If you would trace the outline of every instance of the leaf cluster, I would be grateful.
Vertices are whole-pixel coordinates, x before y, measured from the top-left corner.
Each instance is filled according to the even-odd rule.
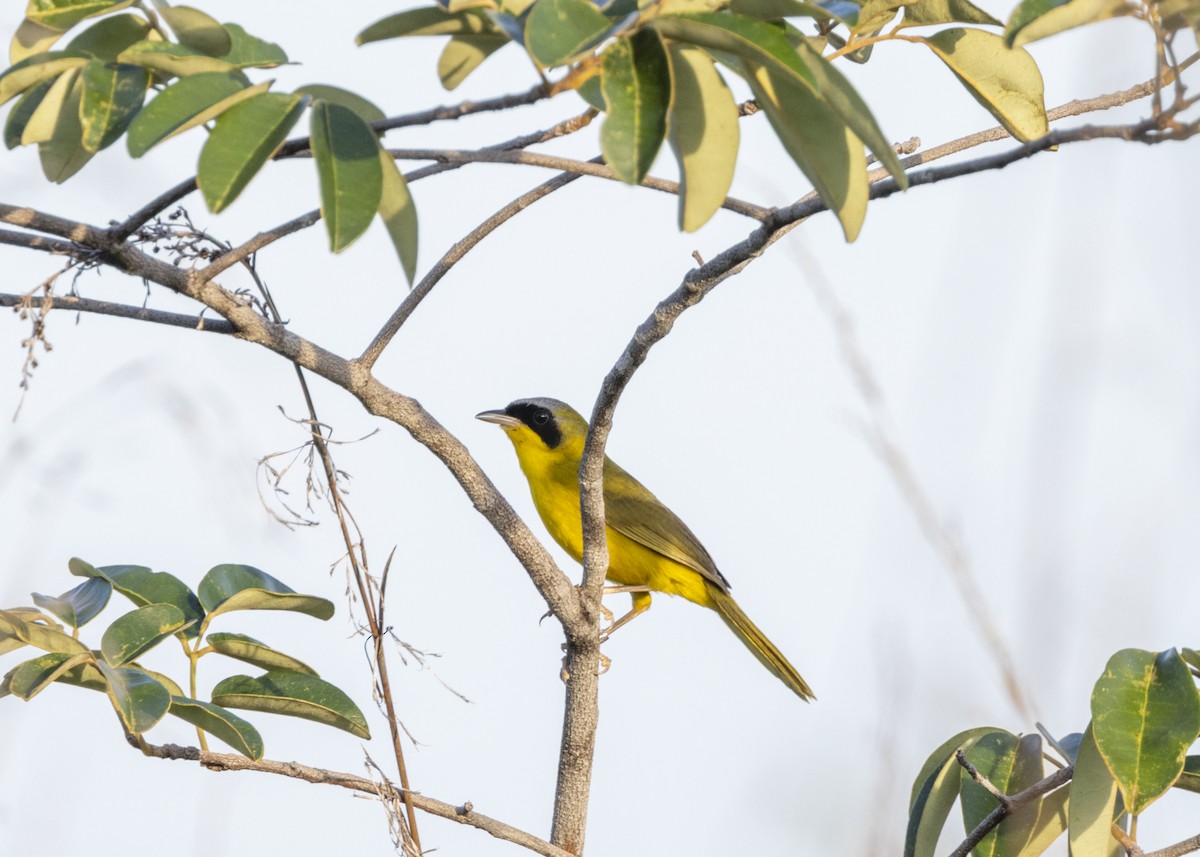
[[[907,179],[896,155],[868,107],[834,61],[867,62],[875,45],[888,40],[925,45],[1011,134],[1025,141],[1047,134],[1042,78],[1024,44],[1070,27],[1137,10],[1128,0],[1022,0],[1001,35],[999,22],[967,0],[442,0],[436,5],[396,12],[363,29],[359,44],[405,36],[448,36],[436,68],[443,85],[452,90],[500,48],[517,44],[540,74],[558,68],[564,73],[546,92],[574,90],[605,115],[599,138],[604,159],[618,179],[643,182],[665,141],[680,170],[679,224],[689,232],[702,226],[727,198],[738,154],[740,110],[726,78],[742,79],[785,149],[839,219],[848,241],[860,234],[869,197],[867,151],[904,187]],[[280,148],[306,110],[310,120],[309,149],[316,164],[322,215],[333,251],[347,248],[380,215],[411,283],[416,271],[417,218],[407,184],[373,128],[386,114],[363,96],[324,83],[276,93],[271,80],[252,82],[248,73],[289,62],[283,48],[189,6],[154,3],[154,9],[126,0],[28,0],[24,18],[11,43],[9,68],[0,75],[0,104],[16,99],[3,128],[6,146],[36,145],[46,178],[63,183],[123,135],[135,159],[164,141],[200,126],[210,129],[198,159],[197,183],[211,212],[228,207]],[[1164,0],[1158,15],[1165,26],[1197,26],[1190,0]],[[911,29],[952,25],[928,35],[912,35]]]
[[[263,756],[263,741],[256,727],[229,709],[275,713],[309,719],[369,739],[366,717],[344,692],[324,680],[304,662],[251,637],[231,632],[208,633],[210,622],[223,614],[245,610],[285,610],[328,621],[335,609],[327,599],[298,593],[273,577],[248,565],[218,564],[204,576],[195,592],[176,576],[137,565],[95,566],[73,557],[68,569],[86,580],[59,596],[31,595],[36,606],[0,610],[0,655],[29,646],[45,652],[10,669],[0,682],[0,697],[12,695],[28,701],[55,682],[106,693],[126,733],[139,739],[168,713],[180,718],[256,760]],[[199,659],[213,653],[248,663],[267,671],[256,677],[234,674],[216,683],[208,701],[196,699],[196,667]],[[140,665],[136,660],[171,637],[179,642],[189,664],[188,694],[173,678]],[[98,650],[79,640],[79,630],[104,611],[114,590],[129,599],[136,608],[114,619],[102,633]]]
[[[162,142],[199,126],[210,129],[197,162],[197,182],[208,208],[215,213],[227,209],[278,150],[307,109],[310,115],[311,149],[317,170],[322,212],[334,252],[342,250],[363,234],[377,213],[387,229],[410,282],[415,274],[417,238],[416,212],[404,178],[368,123],[384,118],[382,110],[360,95],[329,85],[304,86],[290,93],[270,91],[274,81],[252,82],[247,71],[273,68],[290,61],[281,46],[249,34],[236,23],[221,23],[193,7],[156,4],[156,10],[127,11],[131,0],[29,0],[25,17],[10,45],[11,66],[0,75],[0,104],[16,99],[4,125],[5,146],[37,145],[45,178],[61,184],[82,169],[95,155],[124,136],[130,156],[138,159]],[[81,31],[60,46],[77,26]]]
[[[960,804],[964,827],[969,836],[1002,804],[992,789],[1006,796],[1033,795],[1033,799],[1012,803],[1002,821],[990,827],[971,852],[979,857],[1036,857],[1065,832],[1074,857],[1118,857],[1123,852],[1112,831],[1115,824],[1122,829],[1171,788],[1200,792],[1200,755],[1187,755],[1200,736],[1200,695],[1194,678],[1200,677],[1200,654],[1190,649],[1155,652],[1127,648],[1113,655],[1094,687],[1091,699],[1092,719],[1084,730],[1048,742],[1072,769],[1069,784],[1045,793],[1043,738],[1036,734],[1020,736],[992,727],[971,728],[950,738],[929,756],[913,784],[904,857],[933,857],[941,832],[956,801]]]

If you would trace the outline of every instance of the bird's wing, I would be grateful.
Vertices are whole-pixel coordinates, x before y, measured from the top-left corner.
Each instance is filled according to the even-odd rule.
[[[668,558],[696,571],[724,591],[728,591],[730,585],[717,568],[712,557],[686,524],[633,477],[609,460],[605,469],[605,516],[607,525],[619,533]]]

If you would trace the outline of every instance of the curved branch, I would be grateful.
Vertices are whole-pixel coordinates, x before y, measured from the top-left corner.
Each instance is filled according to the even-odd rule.
[[[449,165],[459,165],[476,162],[527,165],[540,167],[619,181],[610,168],[597,160],[585,161],[533,152],[492,149],[475,150],[425,149],[387,149],[389,155],[398,160],[430,160]],[[771,209],[730,197],[721,204],[723,208],[759,221],[766,219]],[[680,185],[676,182],[648,176],[640,184],[645,187],[667,193],[676,194],[680,193]]]
[[[522,830],[475,811],[469,802],[458,806],[431,798],[417,792],[405,791],[394,786],[347,773],[317,768],[297,763],[268,760],[252,760],[241,755],[210,752],[191,747],[166,744],[161,746],[147,745],[141,748],[146,755],[167,760],[195,761],[210,771],[255,771],[293,778],[316,784],[331,785],[390,800],[410,800],[414,806],[431,815],[479,829],[498,839],[514,843],[545,857],[573,857],[569,853]]]
[[[410,292],[387,321],[358,360],[363,369],[370,371],[384,350],[419,304],[450,269],[483,239],[502,224],[537,201],[579,178],[579,174],[563,173],[536,187],[506,205],[453,245]]]

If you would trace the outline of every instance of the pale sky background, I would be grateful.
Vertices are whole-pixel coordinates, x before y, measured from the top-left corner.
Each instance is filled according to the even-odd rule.
[[[861,430],[867,411],[813,288],[816,267],[848,314],[904,453],[942,518],[960,538],[1041,720],[1058,735],[1085,727],[1091,687],[1116,649],[1196,645],[1200,541],[1200,302],[1195,271],[1196,143],[1152,147],[1100,141],[872,204],[860,241],[846,246],[832,216],[816,217],[685,315],[636,376],[620,406],[608,451],[677,511],[707,544],[743,607],[808,678],[820,700],[805,706],[757,664],[713,614],[667,597],[609,644],[588,842],[589,854],[895,854],[901,849],[909,787],[926,754],[956,731],[983,724],[1032,731],[1012,705],[943,564]],[[236,340],[59,310],[49,316],[50,341],[15,424],[26,323],[0,312],[0,604],[12,606],[73,587],[66,559],[151,565],[195,584],[217,562],[246,562],[339,605],[328,624],[302,616],[229,614],[212,629],[250,633],[311,663],[368,712],[372,742],[303,721],[248,714],[265,736],[268,757],[361,773],[364,749],[391,772],[385,722],[371,702],[363,639],[351,636],[341,572],[328,572],[343,550],[330,515],[318,506],[319,527],[290,532],[271,520],[258,500],[255,461],[303,443],[302,402],[289,364]],[[414,788],[547,836],[561,720],[560,633],[520,567],[438,462],[397,427],[370,418],[343,392],[314,380],[318,410],[343,441],[379,433],[336,451],[376,569],[396,545],[389,618],[405,642],[441,655],[424,668],[392,662],[399,710],[419,745],[407,753]],[[467,445],[538,535],[543,533],[507,438],[472,415],[520,397],[551,394],[589,412],[601,380],[640,322],[692,264],[745,237],[754,224],[723,212],[695,236],[677,233],[673,197],[584,178],[503,226],[438,285],[376,367],[382,381],[419,400]],[[346,792],[258,774],[215,774],[131,752],[103,696],[56,686],[30,703],[0,701],[0,839],[8,853],[119,855],[392,854],[381,808]],[[281,43],[299,64],[269,72],[283,90],[318,81],[362,91],[392,114],[529,88],[535,77],[514,48],[495,56],[455,93],[442,92],[433,70],[441,38],[353,47],[354,33],[399,5],[365,1],[340,7],[208,0],[203,9]],[[329,255],[322,226],[278,243],[259,262],[294,331],[342,354],[357,354],[407,289],[379,225],[343,255]],[[116,145],[61,188],[43,182],[34,150],[0,154],[0,199],[98,223],[120,218],[193,171],[200,140],[193,132],[134,162]],[[892,140],[919,136],[927,147],[994,124],[932,55],[905,44],[880,47],[870,65],[846,69]],[[1128,87],[1153,73],[1149,30],[1118,20],[1034,45],[1051,105]],[[421,220],[421,272],[465,232],[548,173],[530,167],[474,166],[413,185]],[[318,205],[311,162],[272,164],[225,215],[209,216],[197,195],[185,201],[195,223],[234,243]],[[389,134],[391,145],[475,148],[548,126],[583,109],[572,94],[533,107]],[[759,116],[745,121],[735,195],[781,205],[809,189]],[[1169,795],[1143,819],[1142,844],[1152,849],[1196,833],[1197,795]],[[442,854],[517,854],[482,832],[421,816],[422,842]],[[108,270],[79,279],[82,295],[185,311],[185,303]],[[3,247],[0,290],[26,292],[57,269],[56,259]],[[548,150],[585,158],[596,154],[598,124]],[[194,731],[170,717],[148,734],[154,742],[194,743]],[[166,645],[148,662],[181,678],[184,662]],[[128,608],[119,596],[83,636],[97,644],[102,626]],[[1145,103],[1074,122],[1116,122],[1146,115]],[[203,690],[242,667],[204,660]],[[675,164],[665,151],[654,173],[674,178]],[[302,504],[303,476],[287,483]]]

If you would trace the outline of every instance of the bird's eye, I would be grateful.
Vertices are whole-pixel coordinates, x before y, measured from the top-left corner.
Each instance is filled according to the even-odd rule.
[[[551,414],[546,410],[542,409],[537,411],[534,415],[533,420],[536,425],[544,425],[549,422]]]

